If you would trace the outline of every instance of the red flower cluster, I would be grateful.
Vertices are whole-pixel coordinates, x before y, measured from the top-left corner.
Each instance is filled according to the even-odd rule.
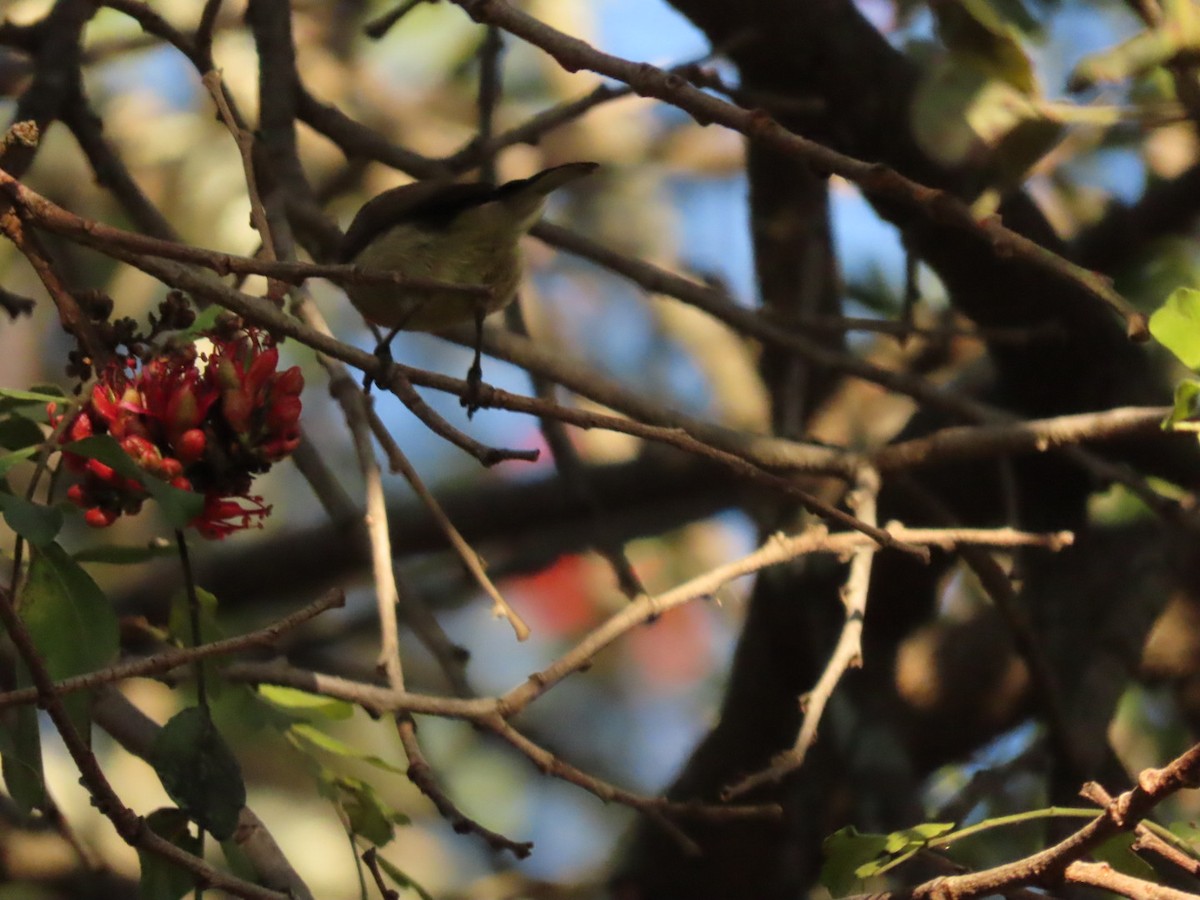
[[[248,494],[254,476],[288,455],[298,443],[303,377],[297,366],[278,373],[278,351],[267,334],[248,327],[231,337],[207,336],[214,344],[209,354],[200,354],[193,343],[169,349],[141,365],[129,357],[101,372],[89,400],[62,433],[64,443],[99,434],[111,435],[139,468],[177,487],[203,494],[205,501],[202,513],[190,524],[207,537],[219,538],[261,522],[270,512],[261,497]],[[104,464],[66,451],[67,466],[85,477],[68,491],[68,499],[85,510],[85,521],[98,528],[110,525],[119,515],[137,513],[148,495],[144,487]]]

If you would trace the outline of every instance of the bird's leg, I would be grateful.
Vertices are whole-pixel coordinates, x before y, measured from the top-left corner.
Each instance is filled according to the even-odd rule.
[[[372,324],[372,330],[377,340],[374,354],[381,364],[381,377],[377,379],[370,373],[364,373],[363,382],[363,389],[369,394],[373,384],[377,383],[383,385],[390,381],[389,370],[394,361],[390,348],[391,344],[398,332],[402,329],[402,325],[391,328],[385,336],[381,337],[378,329]]]
[[[474,358],[467,374],[467,388],[460,402],[466,409],[469,420],[481,406],[480,402],[482,379],[481,354],[483,324],[486,313],[485,309],[481,303],[475,312],[475,333]]]

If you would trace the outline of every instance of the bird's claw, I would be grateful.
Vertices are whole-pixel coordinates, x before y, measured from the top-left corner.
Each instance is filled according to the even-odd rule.
[[[473,418],[474,413],[482,407],[482,368],[478,357],[472,364],[467,374],[466,381],[466,389],[459,403],[465,408],[469,419]]]
[[[369,394],[373,385],[377,384],[383,386],[390,382],[390,372],[394,362],[390,349],[390,337],[386,341],[379,343],[373,352],[380,364],[378,371],[379,377],[371,372],[364,372],[363,379],[363,390]]]

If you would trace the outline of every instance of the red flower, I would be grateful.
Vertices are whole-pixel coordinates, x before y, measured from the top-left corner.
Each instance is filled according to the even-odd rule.
[[[221,538],[233,532],[260,524],[270,511],[260,497],[248,494],[254,476],[288,455],[298,443],[303,378],[298,366],[277,373],[279,355],[268,334],[247,327],[231,338],[208,334],[214,349],[205,357],[192,345],[172,347],[138,367],[136,360],[124,359],[100,373],[89,399],[62,434],[64,444],[93,435],[111,435],[140,470],[180,488],[201,492],[205,498],[204,510],[191,524],[206,537]],[[123,477],[106,464],[65,451],[66,466],[83,475],[83,482],[70,488],[67,499],[86,510],[85,521],[97,527],[107,526],[122,514],[138,512],[148,493],[137,480]],[[51,408],[51,423],[58,423]]]

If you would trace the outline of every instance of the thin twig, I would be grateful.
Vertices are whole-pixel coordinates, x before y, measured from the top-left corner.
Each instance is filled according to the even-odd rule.
[[[978,872],[940,877],[911,888],[853,897],[847,900],[865,900],[869,896],[879,900],[932,900],[936,898],[951,897],[966,900],[1004,892],[1006,888],[1022,886],[1056,887],[1071,864],[1081,861],[1086,854],[1117,834],[1134,829],[1153,808],[1181,789],[1192,787],[1200,781],[1200,744],[1196,744],[1161,769],[1146,769],[1139,774],[1136,787],[1120,795],[1090,822],[1057,844],[1018,860]],[[1183,900],[1172,894],[1169,900]],[[1193,900],[1195,895],[1184,895]]]
[[[859,160],[791,132],[761,110],[744,109],[694,87],[679,75],[668,73],[649,64],[629,61],[600,51],[585,42],[551,27],[502,0],[453,0],[478,22],[498,26],[544,50],[568,71],[590,70],[630,85],[639,95],[656,98],[687,112],[702,124],[721,124],[782,153],[803,160],[817,170],[839,175],[860,186],[867,194],[896,203],[938,223],[985,239],[997,254],[1018,258],[1073,286],[1107,306],[1125,321],[1129,337],[1136,340],[1148,340],[1147,317],[1113,289],[1110,279],[1079,266],[1005,226],[995,216],[979,221],[969,206],[947,192],[916,183],[887,166]]]
[[[252,647],[271,646],[280,636],[328,610],[344,606],[345,596],[341,590],[332,590],[312,603],[272,624],[246,634],[193,647],[170,650],[141,659],[124,662],[93,672],[68,678],[53,684],[55,695],[65,695],[132,678],[163,674],[180,667],[203,659],[236,653]],[[39,698],[35,688],[26,688],[0,693],[0,709],[36,702]]]
[[[433,494],[426,486],[414,467],[373,410],[368,410],[369,420],[372,431],[388,458],[390,470],[401,474],[427,509],[468,571],[482,590],[493,600],[493,617],[507,619],[519,641],[525,641],[530,635],[530,628],[505,599],[488,575],[480,555],[471,547],[451,521]]]
[[[812,690],[800,700],[803,711],[803,719],[793,747],[772,759],[767,767],[740,779],[723,790],[720,796],[726,800],[738,797],[761,785],[774,784],[803,764],[809,750],[816,741],[818,725],[828,702],[845,671],[862,666],[862,639],[873,561],[877,547],[867,544],[854,551],[847,580],[839,594],[845,610],[843,627],[830,658]],[[847,501],[861,519],[871,524],[877,521],[877,499],[881,484],[878,471],[865,466],[860,472]]]
[[[241,158],[251,211],[251,220],[260,237],[264,258],[272,262],[277,258],[271,223],[265,209],[259,189],[255,163],[255,138],[253,133],[238,123],[228,102],[227,91],[220,73],[214,69],[204,73],[201,80],[217,107],[220,118],[233,137]],[[284,292],[283,286],[272,280],[268,282],[268,298],[275,302],[281,302]]]
[[[310,278],[325,278],[340,285],[361,284],[390,284],[402,289],[442,291],[448,294],[476,297],[486,297],[491,289],[482,285],[468,285],[407,276],[397,272],[367,270],[351,265],[265,260],[216,251],[127,231],[81,217],[60,207],[24,185],[6,172],[0,169],[0,185],[38,226],[108,254],[115,248],[204,267],[222,276],[258,274],[292,284],[299,284]]]

